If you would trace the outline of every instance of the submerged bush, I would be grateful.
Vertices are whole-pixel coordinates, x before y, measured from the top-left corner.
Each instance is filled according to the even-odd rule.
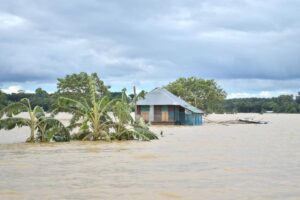
[[[10,130],[16,127],[21,127],[26,126],[30,128],[30,137],[25,142],[48,142],[52,139],[54,135],[58,133],[62,135],[67,139],[69,136],[69,132],[60,121],[50,116],[48,117],[45,113],[42,107],[36,106],[32,109],[31,105],[30,100],[25,98],[19,102],[13,103],[3,108],[0,112],[0,129]],[[28,114],[28,118],[16,116],[23,112],[25,112]]]

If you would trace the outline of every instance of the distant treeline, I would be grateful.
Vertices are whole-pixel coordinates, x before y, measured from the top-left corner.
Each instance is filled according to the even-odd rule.
[[[35,93],[24,93],[23,91],[17,92],[19,93],[6,94],[0,91],[0,110],[6,106],[13,102],[18,102],[22,99],[24,98],[28,98],[32,104],[33,108],[34,107],[38,105],[42,107],[46,112],[50,112],[51,111],[55,108],[55,104],[57,99],[57,97],[56,93],[52,94],[50,94],[40,88],[36,89]],[[110,92],[110,94],[109,95],[111,99],[120,98],[122,94],[121,92]]]
[[[193,105],[203,110],[207,113],[224,113],[222,112],[233,113],[240,112],[247,113],[251,112],[260,113],[271,111],[278,113],[300,113],[300,96],[286,95],[282,95],[278,97],[270,98],[250,98],[230,99],[226,99],[227,93],[213,80],[207,80],[194,77],[188,78],[180,78],[172,82],[165,86],[166,89]],[[23,91],[19,91],[18,93],[6,94],[0,91],[0,110],[6,106],[13,102],[17,102],[24,98],[29,99],[33,107],[37,105],[43,107],[46,112],[51,111],[57,107],[57,101],[59,97],[64,97],[76,99],[88,98],[89,90],[89,75],[83,71],[82,73],[68,75],[63,78],[59,78],[57,84],[57,92],[50,94],[39,87],[34,93],[26,93]],[[122,91],[118,92],[110,92],[110,86],[105,85],[95,72],[90,75],[95,80],[97,88],[97,95],[101,96],[104,95],[110,97],[110,99],[120,98],[122,95]],[[134,94],[128,95],[129,101],[133,101]],[[145,96],[145,91],[143,91],[137,96]]]
[[[224,101],[223,111],[227,113],[236,113],[240,112],[245,113],[263,113],[268,111],[272,111],[276,113],[300,113],[300,96],[286,95],[282,95],[278,97],[268,98],[246,98],[228,99]],[[12,102],[17,102],[24,98],[28,98],[32,103],[33,106],[39,105],[43,107],[46,111],[50,111],[54,108],[56,96],[55,94],[50,94],[38,87],[34,93],[25,93],[21,91],[20,93],[14,93],[10,94],[0,93],[0,109]],[[110,92],[111,99],[117,98],[121,98],[121,92]],[[219,110],[216,112],[220,112],[220,108]]]
[[[271,111],[277,113],[300,113],[300,96],[296,96],[295,99],[293,95],[282,95],[278,97],[268,98],[247,98],[229,99],[225,100],[224,105],[224,110],[225,112],[234,113],[240,112],[245,113],[263,113],[269,111]]]

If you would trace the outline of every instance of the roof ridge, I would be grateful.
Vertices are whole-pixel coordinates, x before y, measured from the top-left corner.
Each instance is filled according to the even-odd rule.
[[[172,93],[167,90],[168,89],[162,88],[165,93],[164,94],[169,97],[172,101],[175,101],[176,99],[177,98],[179,98]],[[174,99],[174,98],[175,98],[175,99]]]
[[[167,98],[173,102],[176,102],[176,99],[174,99],[174,95],[176,97],[174,94],[170,93],[167,89],[163,88],[155,88],[160,91],[161,91],[161,95],[162,94],[167,97]]]
[[[169,91],[165,88],[161,87],[159,87],[152,90],[152,91],[146,94],[145,99],[137,101],[137,105],[179,105],[183,107],[187,108],[187,109],[197,113],[203,113],[203,111],[193,106],[187,102]],[[154,103],[155,101],[156,103],[156,104]]]

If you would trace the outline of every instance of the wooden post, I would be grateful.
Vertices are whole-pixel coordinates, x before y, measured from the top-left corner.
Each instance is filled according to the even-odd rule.
[[[136,106],[137,101],[136,88],[137,87],[133,86],[134,97],[133,100],[135,112],[135,122],[137,119],[136,115],[137,117],[137,104]]]

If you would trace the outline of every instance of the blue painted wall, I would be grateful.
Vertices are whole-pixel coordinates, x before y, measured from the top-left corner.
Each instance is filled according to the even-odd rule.
[[[194,114],[189,114],[185,115],[185,124],[188,125],[202,125],[203,121],[202,116],[201,114],[193,113]]]
[[[161,112],[165,112],[168,111],[169,121],[175,120],[175,124],[182,125],[202,125],[203,123],[203,115],[201,114],[196,113],[186,114],[184,109],[177,106],[174,106],[174,109],[170,111],[168,106],[161,106],[161,110],[160,113],[153,114],[156,115],[160,115],[159,119],[154,118],[157,119],[155,120],[161,121]],[[146,105],[142,105],[144,106],[140,106],[140,111],[143,112],[149,112],[150,108],[150,106]]]

